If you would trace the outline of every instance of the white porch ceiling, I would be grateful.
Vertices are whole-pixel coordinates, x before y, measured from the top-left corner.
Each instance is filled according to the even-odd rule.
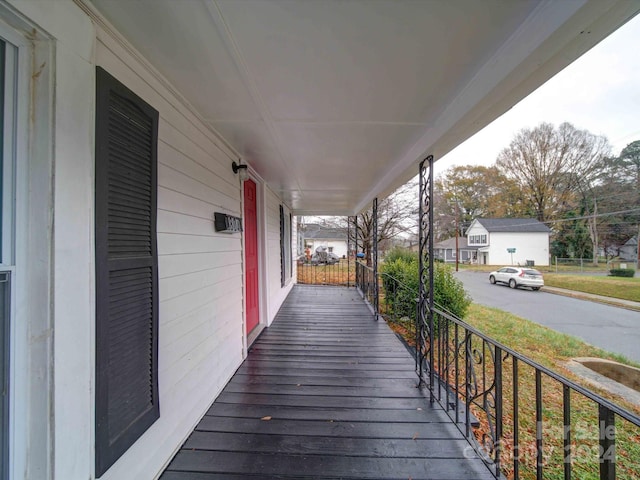
[[[352,214],[367,208],[374,197],[383,197],[415,175],[419,161],[429,154],[439,158],[475,133],[637,13],[640,3],[630,0],[133,0],[92,0],[96,7],[191,103],[199,113],[297,214]]]

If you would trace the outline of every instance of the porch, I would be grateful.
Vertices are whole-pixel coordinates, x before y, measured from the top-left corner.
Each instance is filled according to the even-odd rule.
[[[247,358],[161,476],[161,480],[228,479],[253,477],[268,478],[337,478],[488,479],[494,477],[438,403],[431,404],[425,393],[416,387],[415,361],[384,321],[376,321],[356,290],[342,287],[296,285],[281,308],[272,326],[265,330],[252,347]]]

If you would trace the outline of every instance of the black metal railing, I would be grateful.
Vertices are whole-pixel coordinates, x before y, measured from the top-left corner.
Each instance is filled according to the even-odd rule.
[[[640,434],[640,417],[635,414],[494,340],[436,305],[434,311],[433,370],[437,380],[432,393],[493,469],[496,479],[502,474],[510,478],[578,478],[598,478],[603,479],[636,478],[640,476],[640,458],[638,454]],[[621,473],[617,477],[617,465]]]
[[[302,284],[351,286],[355,285],[355,263],[352,259],[344,258],[334,263],[316,263],[304,260],[299,260],[297,264],[297,283]]]
[[[356,260],[356,280],[357,278],[356,286],[363,297],[374,310],[376,313],[376,305],[379,297],[379,293],[376,289],[375,275],[374,270],[362,262]]]
[[[431,398],[438,401],[470,442],[469,453],[483,458],[496,478],[575,479],[593,478],[606,479],[640,479],[640,416],[626,409],[494,340],[452,314],[442,306],[434,304],[432,315],[432,328],[415,320],[420,317],[415,303],[407,310],[406,299],[416,299],[419,292],[385,273],[381,273],[378,314],[407,332],[401,332],[407,343],[415,348],[417,370],[420,385],[427,387]],[[358,261],[358,288],[372,306],[375,290],[372,269]]]
[[[392,324],[395,330],[401,334],[407,343],[411,346],[415,346],[416,330],[416,322],[415,322],[417,294],[417,289],[407,285],[398,279],[387,273],[381,272],[379,275],[379,282],[383,287],[380,292],[380,313],[388,323]]]

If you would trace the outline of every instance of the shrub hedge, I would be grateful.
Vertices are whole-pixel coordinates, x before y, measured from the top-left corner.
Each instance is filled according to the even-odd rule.
[[[415,319],[416,301],[419,289],[419,265],[417,253],[405,251],[400,253],[390,252],[381,268],[383,286],[385,294],[385,301],[391,312],[400,317],[407,317]],[[448,265],[440,263],[434,263],[434,302],[457,317],[462,318],[466,315],[471,300],[465,291],[462,282],[455,278],[452,270]]]
[[[624,269],[619,268],[617,269],[612,269],[611,268],[609,276],[633,278],[635,274],[635,270],[630,268]]]
[[[418,262],[418,253],[412,251],[405,248],[395,247],[389,251],[384,258],[385,264],[393,263],[397,260],[401,259],[407,262]]]

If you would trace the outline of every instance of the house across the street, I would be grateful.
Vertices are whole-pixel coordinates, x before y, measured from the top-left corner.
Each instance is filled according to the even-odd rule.
[[[328,227],[318,224],[308,224],[300,228],[300,233],[303,239],[303,243],[305,250],[308,248],[311,254],[320,246],[325,247],[327,251],[336,255],[341,258],[346,257],[348,248],[347,243],[347,235],[346,228],[336,228]]]
[[[619,256],[621,260],[634,261],[638,258],[638,237],[632,237],[620,247]]]
[[[476,218],[466,231],[468,248],[477,248],[477,263],[492,265],[549,265],[549,241],[550,229],[544,224],[535,219],[529,218],[502,218],[498,219]]]
[[[456,253],[456,240],[455,236],[434,244],[434,258],[448,263],[456,261],[456,256],[458,256],[458,261],[462,263],[477,263],[477,246],[469,246],[466,237],[458,237],[458,247]]]

